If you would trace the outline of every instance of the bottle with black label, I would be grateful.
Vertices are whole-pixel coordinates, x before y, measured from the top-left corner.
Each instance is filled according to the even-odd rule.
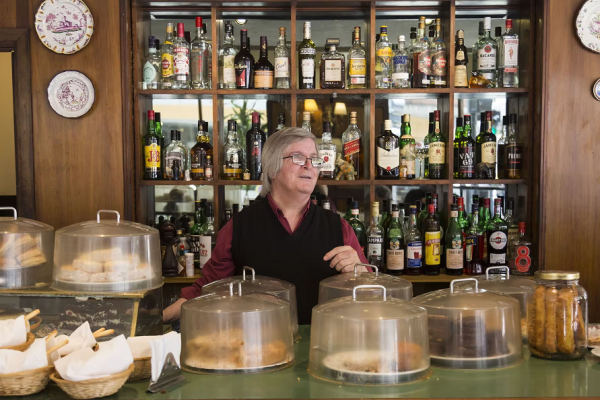
[[[510,114],[509,120],[508,135],[506,147],[506,174],[509,179],[519,179],[522,177],[523,149],[523,144],[520,137],[517,132],[517,114]]]
[[[422,263],[423,245],[421,233],[417,226],[417,205],[411,205],[409,211],[409,218],[406,231],[405,232],[405,240],[406,246],[405,250],[406,258],[406,269],[405,271],[406,275],[422,275]]]
[[[402,275],[404,268],[404,234],[400,217],[399,204],[392,204],[392,214],[387,231],[386,238],[386,263],[387,273],[391,275]]]
[[[382,133],[376,138],[377,150],[376,156],[377,172],[376,179],[398,179],[399,175],[400,157],[399,138],[391,132],[391,127],[392,129],[391,120],[386,120],[382,125]]]
[[[505,220],[501,216],[501,199],[496,198],[494,202],[495,208],[494,218],[489,222],[487,230],[487,259],[488,267],[497,266],[502,266],[507,264],[508,234],[508,226]]]
[[[425,242],[424,249],[425,256],[424,269],[426,275],[439,275],[440,271],[441,257],[441,240],[440,223],[435,214],[435,206],[431,203],[428,207],[428,215],[423,222],[422,226],[424,241]]]
[[[495,166],[497,160],[496,155],[496,137],[492,130],[492,111],[485,111],[485,118],[481,120],[480,132],[476,140],[477,145],[476,156],[476,164],[478,167],[481,163],[485,163],[487,167],[492,179],[496,179]]]
[[[453,204],[451,207],[451,220],[447,231],[446,232],[446,273],[449,275],[463,275],[463,246],[464,244],[463,233],[458,220],[459,206]]]
[[[441,131],[440,120],[440,110],[434,110],[434,122],[433,131],[429,138],[428,174],[429,179],[442,179],[445,174],[445,155],[446,151],[445,149],[446,141],[444,136]]]
[[[464,126],[462,138],[459,144],[459,150],[458,154],[459,160],[459,164],[458,179],[471,179],[475,178],[476,143],[472,136],[471,117],[470,115],[464,115]]]
[[[366,256],[369,264],[374,265],[381,269],[382,265],[382,252],[384,237],[383,230],[379,222],[379,202],[373,202],[371,212],[371,223],[367,231],[367,241]]]

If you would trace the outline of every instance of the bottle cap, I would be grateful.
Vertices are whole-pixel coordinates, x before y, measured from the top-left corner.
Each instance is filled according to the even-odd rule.
[[[451,211],[458,211],[458,205],[454,204],[452,204],[451,207]]]
[[[253,112],[252,115],[252,123],[254,124],[258,124],[260,121],[260,116],[258,112]]]
[[[498,198],[497,197],[494,201],[495,206],[501,205],[502,200]]]
[[[155,120],[157,123],[161,122],[161,116],[160,112],[155,112]]]
[[[457,37],[463,39],[464,39],[464,31],[462,30],[458,30],[457,33]]]
[[[440,110],[435,110],[434,113],[434,121],[440,121]]]
[[[410,114],[404,114],[403,117],[403,122],[410,122]]]
[[[492,121],[492,111],[486,111],[485,115],[486,121]]]
[[[458,197],[457,200],[457,204],[459,205],[463,204],[464,206],[464,197]]]
[[[385,120],[384,123],[384,130],[390,130],[392,129],[392,125],[391,120]]]
[[[507,19],[506,22],[506,29],[512,29],[513,25],[512,27],[512,19]]]
[[[479,211],[479,205],[477,203],[473,203],[472,206],[472,212],[474,212],[474,213]]]
[[[261,45],[263,43],[267,43],[267,36],[260,36],[260,41]]]
[[[416,215],[417,211],[417,206],[415,205],[411,205],[409,210],[409,214],[412,215]]]
[[[305,121],[309,121],[310,119],[310,112],[306,111],[304,111],[303,114],[303,120]]]
[[[357,201],[352,201],[351,204],[350,208],[353,209],[359,209],[359,202]]]
[[[280,36],[286,35],[285,34],[286,28],[284,27],[279,27],[279,32]]]
[[[237,124],[235,120],[230,119],[229,121],[228,119],[228,131],[236,131],[237,129]]]
[[[416,32],[417,28],[416,30],[416,27],[411,27],[410,30],[410,32]]]
[[[177,36],[181,38],[183,38],[185,36],[184,29],[184,23],[178,23],[177,26]]]
[[[465,125],[470,125],[471,121],[471,115],[464,115],[464,121]]]
[[[148,40],[149,42],[149,46],[150,48],[154,48],[156,44],[156,40],[155,36],[149,36]]]
[[[171,138],[171,140],[175,140],[176,136],[175,130],[171,130],[170,134]]]
[[[324,121],[323,124],[323,129],[324,133],[325,131],[330,132],[331,130],[331,122],[329,121]]]
[[[195,21],[195,25],[197,28],[202,27],[202,17],[196,17]]]
[[[432,204],[431,203],[428,207],[428,213],[430,214],[434,214],[435,212],[435,206]]]
[[[483,26],[484,24],[484,30],[491,30],[491,17],[486,17],[485,16]]]
[[[396,44],[392,44],[391,47],[392,51],[397,51],[398,49],[398,45]]]
[[[387,34],[387,26],[381,26],[380,29],[380,34]]]
[[[399,205],[397,204],[392,204],[391,207],[392,212],[399,211]]]
[[[305,21],[304,23],[304,27],[309,27],[311,26],[311,22],[309,21]]]
[[[485,207],[489,208],[490,206],[490,198],[484,198],[484,207]]]
[[[518,226],[519,231],[525,232],[525,228],[526,224],[525,222],[520,222],[519,221]]]
[[[400,35],[398,38],[399,43],[400,42],[404,42],[405,41],[405,37],[404,35]]]
[[[463,127],[463,118],[461,117],[457,117],[456,120],[456,126],[459,127]]]
[[[155,120],[155,112],[152,110],[148,110],[148,119],[151,120]]]

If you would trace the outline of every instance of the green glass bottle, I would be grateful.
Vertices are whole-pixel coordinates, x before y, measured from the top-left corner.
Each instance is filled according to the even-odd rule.
[[[434,127],[432,135],[429,136],[429,145],[428,168],[429,173],[428,175],[429,179],[442,179],[445,174],[446,162],[445,158],[446,150],[446,140],[444,135],[442,134],[440,120],[440,110],[434,110]]]
[[[459,153],[460,143],[463,138],[463,117],[456,117],[456,127],[453,145],[453,153],[454,157],[453,164],[453,177],[458,179],[459,175],[460,163]]]
[[[490,165],[489,171],[492,179],[496,179],[496,175],[495,168],[497,160],[496,153],[496,137],[493,132],[492,127],[492,111],[485,111],[485,120],[482,120],[480,128],[480,132],[476,139],[476,167],[481,163],[485,163]]]
[[[190,229],[190,238],[191,236],[190,250],[194,255],[194,264],[195,268],[199,268],[200,262],[200,241],[202,212],[201,201],[195,201],[195,210],[194,223]]]
[[[160,175],[161,179],[166,179],[165,172],[165,158],[164,160],[165,154],[165,138],[162,132],[161,114],[159,112],[155,112],[156,133],[159,138],[160,156],[161,154],[160,161],[161,168]]]
[[[484,239],[483,252],[483,262],[486,263],[488,258],[488,249],[487,236],[486,234],[489,223],[492,219],[491,215],[490,206],[490,198],[483,198],[483,206],[480,211],[479,229],[483,234]]]
[[[349,207],[351,213],[351,217],[348,221],[354,232],[358,240],[360,245],[364,254],[365,238],[365,227],[363,222],[359,218],[359,201],[352,201]]]
[[[148,110],[147,132],[142,139],[142,148],[144,160],[144,180],[158,180],[163,178],[160,176],[161,166],[161,156],[160,139],[156,133],[155,114],[153,110]]]
[[[352,218],[352,211],[353,197],[348,197],[347,200],[347,207],[346,212],[343,217],[346,221],[350,221]]]
[[[458,223],[462,230],[464,231],[468,228],[469,224],[468,218],[467,218],[464,205],[464,198],[462,197],[458,197],[457,201],[458,213]]]
[[[403,115],[403,120],[401,128],[400,147],[401,164],[400,175],[400,179],[415,179],[415,162],[416,156],[415,139],[411,134],[410,115],[408,114]]]
[[[383,200],[382,208],[381,210],[379,222],[382,228],[386,229],[390,216],[388,211],[389,205],[389,200]]]
[[[475,178],[476,145],[475,141],[472,137],[471,119],[471,115],[464,115],[464,125],[462,137],[459,144],[458,159],[459,157],[458,178],[461,179],[471,179]]]
[[[428,148],[430,144],[432,135],[434,130],[434,113],[432,112],[433,113],[429,113],[429,117],[428,134],[425,136],[424,141],[426,147]],[[429,179],[429,149],[428,152],[424,160],[420,160],[422,161],[424,165],[424,169],[425,179]],[[425,215],[427,211],[427,206],[425,206]]]
[[[421,230],[421,226],[422,222],[427,216],[427,210],[432,201],[432,193],[428,192],[426,192],[425,197],[425,207],[423,207],[420,211],[418,215],[417,221],[419,230]]]
[[[450,223],[446,232],[446,273],[449,275],[463,275],[463,247],[465,243],[462,229],[459,223],[459,214],[458,205],[453,204],[451,207],[451,216]]]
[[[402,275],[404,268],[404,234],[398,204],[392,204],[392,215],[390,219],[389,226],[386,232],[386,263],[387,273],[391,275]]]
[[[315,67],[316,47],[311,38],[311,22],[306,21],[304,24],[303,40],[299,46],[299,88],[302,89],[316,89]]]

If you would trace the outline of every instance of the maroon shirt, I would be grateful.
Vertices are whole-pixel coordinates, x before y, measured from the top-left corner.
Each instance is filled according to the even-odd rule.
[[[202,270],[203,276],[196,280],[193,285],[182,289],[180,296],[188,300],[192,299],[201,295],[203,286],[214,281],[220,280],[234,275],[235,265],[232,258],[231,249],[233,233],[232,219],[219,231],[217,242],[212,252],[211,258],[207,261]],[[357,253],[362,263],[367,263],[367,260],[363,253],[357,238],[352,228],[342,217],[341,221],[344,245],[352,247]],[[270,195],[266,196],[272,209],[279,221],[289,234],[293,233],[288,221],[281,210],[277,205]],[[310,202],[307,202],[306,208],[297,225],[299,226],[308,213]]]

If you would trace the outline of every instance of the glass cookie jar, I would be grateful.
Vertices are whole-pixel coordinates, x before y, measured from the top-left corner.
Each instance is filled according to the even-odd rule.
[[[579,272],[547,270],[535,272],[536,285],[528,303],[528,328],[529,348],[532,355],[542,358],[560,360],[571,360],[581,358],[586,354],[587,346],[587,327],[588,321],[587,308],[587,292],[578,283],[580,276]]]

